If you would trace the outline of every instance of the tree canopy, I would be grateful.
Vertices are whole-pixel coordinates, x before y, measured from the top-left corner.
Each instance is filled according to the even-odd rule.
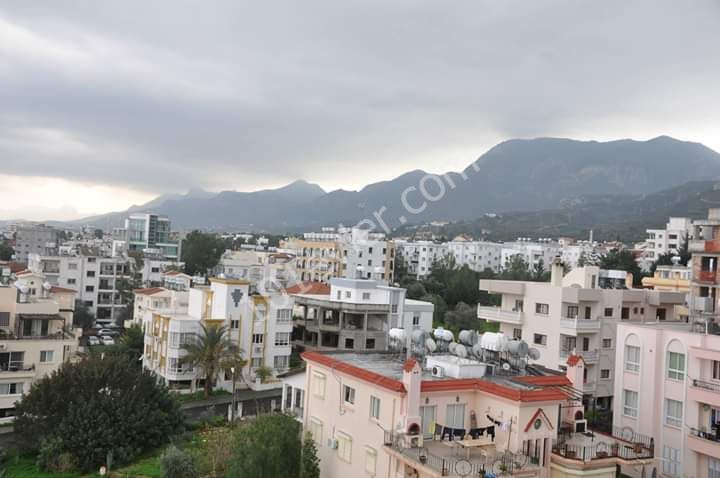
[[[231,478],[272,478],[277,477],[300,478],[301,462],[301,424],[289,415],[276,414],[274,415],[263,415],[242,425],[236,433],[234,458],[227,476]]]
[[[613,249],[599,258],[599,268],[611,270],[609,269],[622,270],[633,274],[633,284],[636,286],[641,286],[641,281],[643,274],[631,251],[625,249],[621,250],[617,249]]]
[[[195,229],[185,237],[182,246],[182,260],[185,264],[185,273],[192,275],[200,274],[205,275],[211,269],[217,265],[221,256],[226,249],[226,242],[216,235],[204,233]]]
[[[67,456],[77,470],[85,471],[95,470],[106,461],[109,452],[115,464],[127,463],[144,452],[165,443],[182,430],[183,419],[178,403],[152,372],[137,367],[132,359],[123,354],[107,354],[103,357],[92,355],[76,363],[65,363],[58,370],[36,382],[28,393],[17,405],[15,426],[19,446],[26,451],[33,452],[50,449],[52,453]]]
[[[11,260],[15,252],[12,246],[6,241],[0,241],[0,260],[6,261]]]

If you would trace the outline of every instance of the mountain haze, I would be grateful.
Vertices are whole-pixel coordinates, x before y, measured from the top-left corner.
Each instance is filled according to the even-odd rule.
[[[604,142],[549,138],[505,141],[492,148],[462,172],[448,172],[444,178],[445,194],[436,202],[427,201],[427,207],[419,214],[410,214],[401,203],[401,196],[407,188],[418,187],[427,173],[421,170],[411,171],[391,180],[371,184],[358,191],[339,190],[328,192],[308,181],[296,181],[282,188],[249,192],[226,191],[218,193],[196,191],[183,195],[165,195],[141,206],[133,206],[129,211],[145,211],[168,215],[177,228],[232,229],[248,229],[278,232],[314,229],[325,225],[354,224],[365,219],[373,219],[373,213],[384,208],[383,219],[391,228],[400,225],[403,216],[408,224],[436,220],[467,220],[477,218],[488,212],[537,211],[572,207],[576,204],[586,204],[590,196],[610,198],[617,196],[636,197],[675,187],[690,181],[720,178],[720,154],[698,143],[680,141],[664,135],[647,141],[621,140]],[[106,228],[120,223],[127,211],[84,219],[77,222]],[[410,206],[419,208],[424,200],[416,189],[406,196]],[[428,194],[439,195],[439,187],[433,180],[425,180]]]

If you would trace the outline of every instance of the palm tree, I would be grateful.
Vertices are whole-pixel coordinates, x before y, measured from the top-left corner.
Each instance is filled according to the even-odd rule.
[[[204,393],[206,398],[208,397],[219,371],[232,360],[239,355],[240,351],[230,340],[227,327],[213,324],[201,324],[202,333],[195,335],[194,340],[181,346],[187,354],[181,359],[181,363],[185,363],[201,369],[205,375]]]

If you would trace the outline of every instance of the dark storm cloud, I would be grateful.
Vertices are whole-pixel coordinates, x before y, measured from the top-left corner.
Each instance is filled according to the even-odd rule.
[[[720,94],[715,82],[720,72],[719,8],[717,2],[455,2],[289,2],[266,5],[255,2],[99,2],[91,0],[53,3],[54,11],[34,1],[0,5],[0,153],[4,174],[55,177],[162,192],[197,186],[246,189],[299,177],[343,184],[348,168],[362,161],[364,178],[385,179],[390,171],[417,168],[445,170],[443,151],[464,148],[480,154],[497,140],[516,136],[571,135],[622,137],[637,134],[691,134],[717,148]]]

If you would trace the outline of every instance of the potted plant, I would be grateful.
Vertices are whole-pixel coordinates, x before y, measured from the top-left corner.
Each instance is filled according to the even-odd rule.
[[[643,450],[643,444],[638,442],[636,442],[633,449],[634,453],[638,454],[642,452]]]

